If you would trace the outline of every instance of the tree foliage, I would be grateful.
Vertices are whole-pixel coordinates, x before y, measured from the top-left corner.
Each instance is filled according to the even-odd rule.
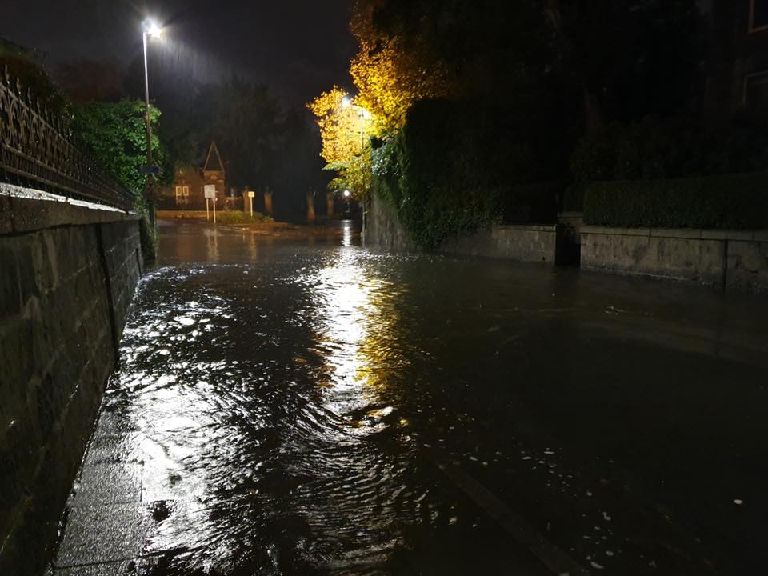
[[[349,190],[358,197],[363,197],[371,191],[370,146],[370,138],[374,134],[376,123],[375,117],[365,108],[357,103],[359,99],[351,99],[340,87],[334,87],[308,104],[308,108],[314,115],[321,134],[322,144],[321,156],[327,163],[324,169],[334,171],[338,174],[328,183],[331,190]]]
[[[365,147],[365,143],[372,133],[372,123],[369,113],[358,105],[339,87],[335,87],[320,95],[308,105],[309,110],[315,115],[322,139],[322,157],[330,165],[341,165],[347,163],[357,155],[361,154]]]
[[[351,24],[351,28],[359,44],[358,52],[350,63],[350,73],[357,91],[359,104],[371,112],[374,120],[373,133],[380,136],[402,127],[408,110],[414,102],[424,99],[444,97],[449,94],[448,75],[440,59],[426,58],[422,51],[410,50],[405,46],[403,36],[388,34],[377,25],[377,2],[359,1],[355,7]]]
[[[702,153],[693,129],[675,136],[673,117],[694,117],[702,90],[703,35],[698,0],[356,0],[350,25],[360,47],[349,66],[359,102],[373,113],[374,148],[369,161],[350,165],[351,154],[337,145],[345,128],[341,123],[320,125],[324,143],[341,179],[365,179],[353,170],[367,169],[373,174],[376,191],[391,201],[416,241],[431,248],[452,234],[465,232],[500,218],[554,218],[558,183],[569,179],[573,169],[581,179],[595,173],[636,177],[682,174],[712,166],[737,165],[723,154]],[[743,150],[750,139],[724,136],[730,150]],[[750,166],[764,157],[750,153]],[[332,102],[332,92],[323,96]]]
[[[134,100],[124,100],[116,103],[92,103],[75,107],[73,128],[74,134],[79,143],[91,151],[95,159],[121,183],[140,198],[145,186],[146,176],[141,173],[141,167],[146,165],[145,103]],[[151,144],[155,163],[166,166],[164,173],[166,178],[173,174],[167,165],[167,157],[158,136],[158,124],[161,114],[157,108],[151,107],[150,117],[153,128]]]

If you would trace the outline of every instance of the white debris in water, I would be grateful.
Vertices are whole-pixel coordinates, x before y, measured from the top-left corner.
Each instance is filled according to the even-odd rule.
[[[182,316],[180,316],[175,318],[176,322],[185,326],[190,326],[194,324],[195,320],[191,318]]]
[[[604,566],[603,566],[598,563],[594,561],[590,561],[590,566],[595,569],[598,570],[603,570],[604,568]]]
[[[603,511],[602,514],[604,520],[608,522],[612,521],[611,520],[611,517],[607,512]]]
[[[458,521],[458,517],[456,516],[452,516],[449,520],[449,524],[451,525],[455,525]]]
[[[735,499],[733,500],[734,504],[741,506],[742,504],[743,506],[743,500],[739,499]]]
[[[614,552],[610,550],[606,550],[605,552],[606,556],[611,557],[615,556],[614,555]]]

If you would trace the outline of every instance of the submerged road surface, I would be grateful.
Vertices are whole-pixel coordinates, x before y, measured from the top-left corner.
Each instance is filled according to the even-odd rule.
[[[148,575],[487,574],[745,575],[768,571],[765,520],[768,516],[768,301],[673,284],[495,261],[379,254],[354,245],[348,228],[342,241],[275,241],[248,232],[194,224],[162,224],[160,266],[142,281],[123,337],[120,366],[111,380],[88,452],[65,513],[61,544],[52,571],[57,576]]]

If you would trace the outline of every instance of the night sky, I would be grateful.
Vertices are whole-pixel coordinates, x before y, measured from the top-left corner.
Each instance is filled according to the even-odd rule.
[[[110,60],[126,65],[141,54],[141,22],[145,14],[153,14],[168,27],[165,43],[152,45],[153,56],[161,61],[163,70],[171,69],[181,75],[191,75],[200,81],[216,81],[234,74],[270,85],[275,92],[291,99],[305,102],[334,84],[348,85],[347,63],[354,52],[354,41],[348,32],[349,12],[352,0],[159,0],[149,3],[126,0],[2,0],[2,15],[0,19],[0,36],[24,46],[42,52],[48,65],[81,59]]]

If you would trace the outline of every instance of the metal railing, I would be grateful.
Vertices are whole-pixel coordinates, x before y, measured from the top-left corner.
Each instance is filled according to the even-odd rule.
[[[107,205],[128,211],[133,209],[133,194],[100,168],[93,158],[79,150],[73,143],[66,127],[66,120],[59,114],[53,113],[40,103],[18,80],[11,77],[6,69],[0,72],[0,182],[38,188],[70,198]]]

